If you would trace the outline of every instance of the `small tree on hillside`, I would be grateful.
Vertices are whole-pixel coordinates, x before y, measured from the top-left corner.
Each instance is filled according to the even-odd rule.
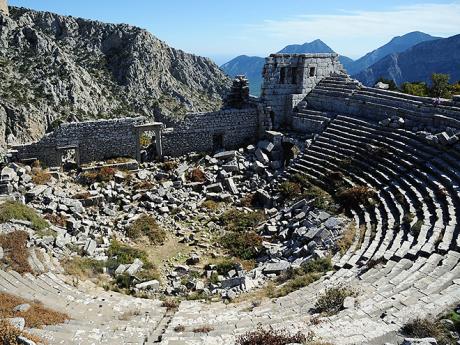
[[[402,92],[413,95],[425,97],[428,96],[428,86],[423,82],[412,82],[414,83],[408,82],[406,82],[401,85]]]
[[[435,97],[450,98],[451,96],[449,81],[450,76],[447,74],[442,74],[434,73],[431,78],[432,80],[432,84],[430,90],[430,96]]]

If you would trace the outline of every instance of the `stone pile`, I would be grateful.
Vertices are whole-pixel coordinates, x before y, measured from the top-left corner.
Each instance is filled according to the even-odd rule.
[[[240,109],[247,105],[249,101],[249,95],[250,97],[249,88],[249,82],[247,78],[243,75],[237,75],[234,80],[230,92],[227,97],[225,101],[225,106],[231,108]]]
[[[48,218],[52,216],[62,221],[60,225],[50,225],[51,234],[36,234],[27,222],[21,224],[31,237],[31,245],[41,248],[52,257],[60,259],[80,254],[103,262],[108,259],[107,251],[114,236],[124,241],[130,241],[126,236],[126,229],[143,214],[152,215],[163,227],[176,236],[179,242],[192,246],[195,250],[184,264],[168,263],[163,270],[163,285],[157,280],[144,281],[137,278],[143,269],[142,261],[137,259],[108,273],[115,277],[125,274],[134,278],[132,290],[179,296],[194,294],[221,296],[230,300],[240,293],[261,285],[267,279],[275,276],[312,258],[322,257],[333,247],[335,238],[340,235],[339,229],[343,221],[323,212],[319,212],[304,200],[287,209],[282,209],[281,199],[277,194],[277,185],[281,181],[284,162],[283,142],[291,140],[273,131],[268,139],[240,150],[219,152],[213,156],[201,156],[193,154],[170,160],[165,164],[145,163],[137,171],[129,173],[117,171],[111,181],[105,183],[95,182],[87,186],[77,183],[82,180],[85,172],[78,175],[54,174],[52,180],[44,185],[35,185],[32,181],[33,170],[29,167],[12,163],[2,170],[2,176],[9,181],[9,195],[14,195]],[[205,201],[222,202],[236,205],[247,212],[253,212],[244,205],[243,200],[252,195],[255,203],[264,209],[269,218],[268,222],[259,229],[265,240],[263,252],[255,270],[246,271],[238,266],[226,274],[219,275],[214,265],[200,265],[200,255],[217,251],[219,245],[200,233],[203,227],[212,233],[219,233],[220,228],[215,221],[222,211],[213,211],[203,206]],[[1,225],[1,231],[10,231],[16,224],[7,223]],[[37,271],[42,272],[44,268],[36,267]]]
[[[449,146],[456,144],[459,140],[460,131],[456,130],[452,128],[448,127],[446,130],[435,134],[433,134],[427,131],[421,131],[417,132],[418,136],[425,139],[429,143],[433,145]]]

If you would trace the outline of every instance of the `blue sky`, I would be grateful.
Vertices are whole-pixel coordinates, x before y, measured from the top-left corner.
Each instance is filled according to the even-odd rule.
[[[289,44],[309,42],[319,37],[339,53],[355,59],[385,43],[395,36],[417,30],[438,36],[445,37],[460,33],[460,0],[440,1],[407,0],[403,1],[390,0],[380,1],[327,0],[319,1],[294,0],[142,0],[122,1],[118,0],[8,0],[9,4],[68,15],[117,23],[127,23],[145,28],[172,46],[193,53],[210,57],[220,64],[240,54],[265,56],[280,49]]]

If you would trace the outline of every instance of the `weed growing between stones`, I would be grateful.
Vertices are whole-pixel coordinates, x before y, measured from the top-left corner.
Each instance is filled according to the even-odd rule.
[[[355,297],[359,294],[353,289],[348,287],[342,286],[337,287],[333,287],[328,289],[321,295],[319,297],[316,302],[314,311],[317,313],[323,313],[327,315],[332,315],[336,314],[343,309],[343,305],[345,298],[350,297]]]
[[[309,261],[306,262],[301,268],[288,270],[282,274],[277,278],[276,283],[281,284],[279,287],[273,286],[268,292],[270,298],[277,298],[285,296],[292,292],[309,285],[317,280],[325,273],[333,269],[331,258],[321,258]]]
[[[402,326],[401,333],[408,337],[419,338],[436,338],[438,345],[453,345],[457,343],[447,326],[440,321],[432,318],[417,318]]]
[[[306,344],[313,341],[313,333],[306,335],[300,332],[293,334],[284,329],[278,330],[273,329],[272,327],[268,328],[263,328],[260,324],[255,331],[251,331],[238,337],[236,341],[235,345],[285,345],[293,343],[297,343]]]

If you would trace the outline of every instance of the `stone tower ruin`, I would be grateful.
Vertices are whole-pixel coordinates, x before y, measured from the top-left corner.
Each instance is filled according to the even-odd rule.
[[[289,115],[294,107],[308,95],[319,82],[326,77],[335,74],[342,74],[346,73],[343,67],[339,61],[339,55],[334,53],[332,54],[273,54],[267,57],[263,71],[263,81],[261,98],[265,105],[271,108],[272,121],[275,129],[289,124]]]
[[[8,4],[7,5],[7,0],[0,0],[0,11],[2,14],[9,15]]]

